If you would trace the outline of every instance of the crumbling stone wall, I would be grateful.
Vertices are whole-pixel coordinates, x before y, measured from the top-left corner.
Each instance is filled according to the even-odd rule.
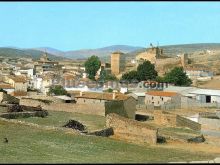
[[[176,126],[176,116],[175,114],[171,114],[164,111],[159,110],[155,110],[154,113],[154,120],[156,124],[170,126]]]
[[[8,119],[24,118],[31,117],[46,117],[48,114],[48,112],[44,110],[40,111],[36,111],[28,112],[16,112],[4,113],[0,115],[0,117]]]
[[[157,128],[155,128],[146,124],[130,119],[123,117],[113,113],[106,115],[106,126],[108,127],[112,127],[114,132],[114,137],[116,137],[123,140],[126,140],[134,142],[143,143],[155,144],[157,143],[157,139],[158,133]]]
[[[157,110],[155,111],[154,112],[154,120],[156,124],[169,126],[174,127],[187,127],[193,130],[201,130],[201,124],[198,123],[186,118],[179,115],[169,113],[164,111]]]
[[[179,127],[187,127],[193,130],[200,131],[201,129],[201,124],[198,123],[183,117],[178,115],[176,115],[176,126]]]
[[[108,137],[114,135],[114,133],[113,128],[104,128],[106,129],[99,130],[92,132],[86,134],[89,135],[93,135],[97,136]]]

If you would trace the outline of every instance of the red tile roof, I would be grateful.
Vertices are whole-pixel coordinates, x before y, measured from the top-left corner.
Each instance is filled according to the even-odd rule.
[[[27,92],[19,91],[15,91],[17,92],[12,92],[11,95],[14,96],[27,96]]]
[[[115,99],[113,99],[113,93],[107,93],[103,92],[105,93],[89,92],[82,92],[82,96],[80,96],[80,92],[79,92],[73,91],[75,92],[68,92],[74,94],[75,94],[75,98],[84,98],[91,99],[106,100],[126,100],[130,97],[132,96],[128,96],[120,93],[115,93]]]
[[[170,92],[156,91],[150,91],[146,93],[146,94],[154,96],[162,96],[169,97],[177,95],[177,93],[175,92]]]
[[[0,84],[0,88],[5,89],[15,89],[9,84]]]
[[[22,76],[10,76],[9,78],[15,81],[16,82],[26,82],[26,78]]]

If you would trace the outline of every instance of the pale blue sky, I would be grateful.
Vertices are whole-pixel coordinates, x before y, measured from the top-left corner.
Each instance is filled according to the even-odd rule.
[[[126,2],[0,2],[0,47],[7,46],[13,46],[23,48],[42,47],[46,46],[65,51],[88,48],[98,48],[118,44],[147,47],[151,42],[155,44],[166,45],[193,43],[220,43],[220,2],[131,2]]]

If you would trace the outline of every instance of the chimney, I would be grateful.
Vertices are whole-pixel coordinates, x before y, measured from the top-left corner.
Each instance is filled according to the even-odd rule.
[[[114,98],[112,98],[114,101],[116,96],[114,95],[116,95],[114,91],[112,97]]]
[[[83,94],[82,90],[81,92],[80,90],[80,96],[84,95]]]

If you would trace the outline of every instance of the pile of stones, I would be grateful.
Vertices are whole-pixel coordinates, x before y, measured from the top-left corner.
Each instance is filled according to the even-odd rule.
[[[85,126],[81,123],[75,120],[70,120],[66,123],[68,124],[66,124],[62,127],[70,128],[84,132],[86,131],[86,126]]]

